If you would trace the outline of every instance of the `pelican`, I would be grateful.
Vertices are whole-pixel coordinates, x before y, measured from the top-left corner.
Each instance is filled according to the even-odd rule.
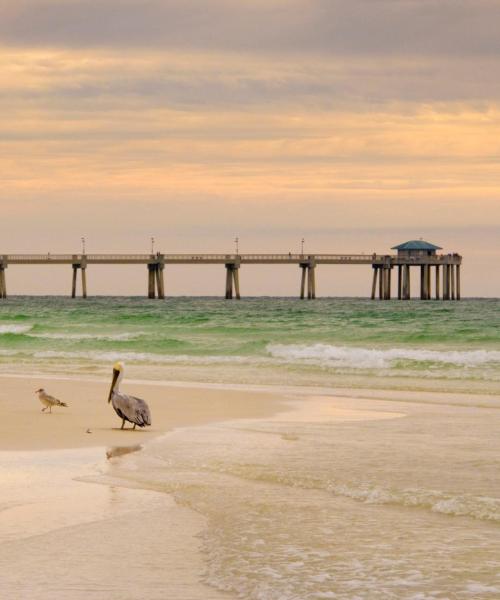
[[[136,397],[124,394],[119,390],[119,386],[123,377],[124,371],[124,364],[118,361],[113,367],[113,375],[111,387],[108,398],[108,403],[111,402],[116,413],[122,420],[121,430],[124,429],[125,421],[132,422],[134,431],[136,426],[143,427],[151,425],[151,415],[149,407],[144,400]]]
[[[40,401],[44,406],[44,408],[42,408],[42,412],[45,412],[46,409],[49,408],[49,413],[51,413],[52,406],[58,406],[67,407],[67,404],[52,396],[46,393],[46,391],[42,387],[34,392],[37,393]]]

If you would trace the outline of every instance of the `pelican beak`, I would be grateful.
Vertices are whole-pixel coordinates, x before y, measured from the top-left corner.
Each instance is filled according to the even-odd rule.
[[[108,398],[108,404],[111,400],[112,394],[117,380],[120,373],[120,371],[116,369],[113,369],[113,377],[111,386]]]

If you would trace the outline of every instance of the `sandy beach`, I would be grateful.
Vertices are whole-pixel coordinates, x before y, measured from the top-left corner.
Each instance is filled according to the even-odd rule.
[[[3,414],[10,416],[0,423],[0,443],[2,500],[0,504],[0,572],[4,588],[10,597],[43,599],[92,597],[101,599],[172,598],[218,599],[236,597],[231,594],[216,590],[202,583],[201,578],[206,569],[200,550],[200,537],[207,525],[205,517],[176,503],[172,496],[114,481],[108,474],[109,465],[117,465],[127,454],[141,449],[155,438],[176,428],[195,427],[225,421],[265,419],[271,421],[279,415],[291,422],[304,420],[342,422],[398,416],[397,413],[350,409],[344,405],[336,408],[322,397],[310,398],[308,404],[280,393],[156,385],[125,384],[124,389],[149,401],[153,416],[153,427],[143,430],[119,430],[120,422],[106,401],[107,383],[60,379],[1,377],[0,404]],[[54,407],[52,413],[43,413],[34,391],[39,385],[68,404],[68,408]],[[156,552],[161,558],[161,570],[156,568],[152,557]],[[117,569],[127,574],[123,582],[114,575]],[[130,527],[130,520],[141,522],[141,527]],[[138,566],[136,556],[138,550],[144,556]],[[144,588],[142,578],[147,575],[148,585]]]
[[[142,429],[120,431],[121,422],[108,402],[109,382],[99,383],[79,380],[0,377],[0,404],[3,413],[10,416],[0,422],[0,450],[39,450],[131,445],[145,442],[173,428],[236,418],[269,416],[286,407],[284,398],[278,394],[214,389],[171,387],[156,385],[124,384],[123,390],[133,395],[146,399],[154,416],[152,426]],[[48,393],[67,403],[68,408],[54,407],[51,414],[41,412],[42,407],[34,391],[40,387],[45,388]]]
[[[129,452],[137,450],[153,438],[177,427],[194,426],[232,418],[270,416],[285,406],[284,400],[275,394],[180,388],[150,385],[126,385],[128,392],[147,399],[153,413],[153,426],[143,430],[119,430],[120,421],[106,400],[107,383],[59,379],[44,380],[1,377],[0,385],[0,404],[3,413],[10,416],[0,426],[1,485],[0,516],[0,571],[3,588],[9,598],[84,598],[90,593],[93,598],[187,598],[214,599],[229,597],[199,583],[203,565],[199,549],[199,535],[206,526],[205,519],[192,511],[176,505],[172,497],[164,494],[107,484],[96,485],[89,480],[98,477],[110,462]],[[54,407],[51,414],[41,412],[42,407],[33,391],[40,386],[67,403],[68,408]],[[161,556],[162,570],[151,568],[151,556],[155,551]],[[130,548],[141,549],[145,557],[138,563]],[[141,527],[130,527],[130,519],[141,521]],[[116,570],[126,575],[123,581],[114,574]],[[143,577],[149,581],[145,589]]]
[[[109,382],[45,377],[24,378],[0,377],[0,405],[4,418],[0,424],[0,577],[5,597],[25,600],[78,600],[90,597],[100,600],[219,600],[243,597],[305,597],[307,585],[314,585],[319,597],[353,598],[353,589],[362,592],[375,577],[377,585],[373,598],[402,597],[406,589],[448,588],[427,549],[445,545],[451,552],[446,568],[461,568],[464,575],[452,583],[465,596],[494,598],[499,588],[493,574],[497,541],[490,523],[498,520],[494,466],[487,457],[494,437],[493,423],[500,403],[499,397],[350,390],[325,391],[283,387],[274,392],[257,387],[124,382],[122,390],[145,398],[151,406],[154,426],[146,430],[120,431],[120,422],[106,400]],[[69,408],[54,407],[52,414],[43,413],[34,391],[40,386],[67,403]],[[466,570],[470,548],[493,566],[479,578]],[[409,552],[404,540],[416,532],[409,560],[399,558]],[[476,458],[482,469],[469,469],[470,455]],[[458,472],[464,492],[455,489]],[[462,441],[466,427],[470,433],[466,447]],[[469,541],[472,526],[479,544]]]

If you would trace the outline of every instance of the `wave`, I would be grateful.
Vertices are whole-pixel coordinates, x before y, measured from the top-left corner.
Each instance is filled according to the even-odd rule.
[[[242,464],[232,465],[217,463],[213,468],[214,472],[263,483],[271,483],[296,489],[313,490],[324,490],[335,496],[347,498],[365,504],[385,505],[427,510],[436,513],[458,517],[468,517],[483,521],[490,521],[500,523],[500,499],[486,496],[478,496],[471,494],[459,494],[455,495],[444,491],[420,488],[399,489],[373,485],[357,485],[350,483],[334,482],[308,475],[301,476],[295,473],[278,472],[268,468],[253,464],[249,465]]]
[[[33,325],[0,325],[0,335],[22,335],[28,332],[33,329]]]
[[[75,333],[27,333],[28,337],[59,340],[83,340],[106,341],[128,341],[137,339],[144,335],[144,332],[138,332],[134,333],[106,334]]]
[[[356,369],[377,368],[388,368],[393,367],[395,363],[404,361],[475,367],[476,366],[500,363],[500,351],[486,350],[436,350],[393,348],[387,349],[379,349],[330,345],[326,344],[298,345],[269,344],[266,349],[272,357],[292,362],[302,362],[324,366],[339,367],[347,367]]]
[[[354,488],[347,485],[337,484],[330,484],[327,489],[335,495],[347,497],[368,504],[376,504],[397,505],[409,508],[417,508],[426,509],[432,512],[453,516],[468,517],[480,520],[500,522],[500,499],[482,496],[462,495],[455,496],[438,491],[417,489],[399,490],[389,490],[377,487],[367,488]]]
[[[189,363],[194,364],[239,363],[261,363],[261,359],[241,356],[227,356],[217,355],[201,356],[179,355],[166,355],[143,352],[123,352],[109,351],[103,352],[87,351],[83,352],[63,351],[57,351],[47,350],[32,353],[33,358],[50,359],[55,358],[85,360],[90,360],[100,362],[106,362],[119,360],[124,361],[157,364],[166,364]],[[9,355],[17,354],[13,350]],[[0,353],[5,355],[5,351]]]

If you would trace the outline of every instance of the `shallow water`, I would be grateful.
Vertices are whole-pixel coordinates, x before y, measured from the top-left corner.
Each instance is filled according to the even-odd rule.
[[[143,450],[112,465],[110,475],[126,484],[173,494],[178,503],[202,514],[209,524],[202,541],[207,568],[203,579],[216,589],[230,591],[247,599],[278,600],[329,598],[348,599],[429,599],[434,598],[481,599],[500,598],[500,506],[498,418],[500,403],[493,408],[479,408],[471,398],[469,406],[456,407],[440,402],[423,404],[376,401],[379,419],[335,423],[327,418],[327,410],[333,406],[351,410],[353,405],[366,411],[371,404],[361,401],[327,399],[303,402],[299,419],[286,415],[266,421],[235,422],[176,431],[157,440]]]
[[[329,388],[393,389],[383,400],[295,398],[295,412],[269,419],[232,422],[175,430],[132,454],[115,454],[104,469],[81,468],[82,454],[56,454],[47,464],[14,453],[3,475],[13,477],[11,491],[33,482],[18,507],[15,492],[3,500],[3,516],[13,516],[31,533],[25,540],[16,538],[16,527],[4,529],[4,548],[0,550],[0,566],[10,566],[6,580],[19,598],[24,584],[18,573],[32,573],[39,598],[122,598],[123,582],[114,574],[136,568],[121,560],[128,547],[138,547],[142,556],[129,598],[177,597],[170,584],[186,585],[180,597],[216,597],[222,593],[251,600],[368,599],[495,599],[500,597],[500,438],[498,434],[500,367],[500,300],[469,300],[458,303],[426,302],[373,302],[355,299],[327,299],[309,302],[287,299],[249,299],[238,302],[182,298],[153,302],[140,299],[106,298],[73,301],[60,298],[12,298],[0,305],[0,373],[7,373],[108,378],[110,363],[117,359],[127,361],[127,379],[272,385],[292,390],[294,385]],[[53,567],[42,548],[71,554],[71,570]],[[171,496],[185,512],[175,527],[170,526]],[[399,394],[399,390],[453,391],[455,395]],[[59,487],[53,488],[35,474],[48,471]],[[69,472],[80,474],[86,480],[64,484]],[[151,576],[147,585],[137,583],[146,571]],[[49,578],[49,567],[56,568],[57,580]],[[47,502],[32,496],[38,488]],[[331,409],[343,410],[332,421]],[[182,580],[167,583],[175,572]],[[177,540],[187,543],[177,552]]]
[[[29,372],[40,374],[108,375],[110,363],[118,359],[127,362],[127,377],[162,380],[341,387],[448,390],[496,393],[500,382],[500,301],[495,299],[454,302],[381,302],[358,299],[322,299],[311,302],[282,298],[246,299],[239,302],[205,298],[177,298],[159,302],[135,298],[92,298],[87,300],[15,297],[0,304],[0,373]]]
[[[177,506],[169,495],[118,485],[104,478],[107,460],[103,448],[30,452],[0,452],[0,598],[7,600],[161,600],[172,598],[199,600],[221,600],[227,596],[200,582],[200,574],[204,565],[198,535],[206,528],[203,517],[187,509]],[[120,455],[119,449],[110,449],[111,454]]]

